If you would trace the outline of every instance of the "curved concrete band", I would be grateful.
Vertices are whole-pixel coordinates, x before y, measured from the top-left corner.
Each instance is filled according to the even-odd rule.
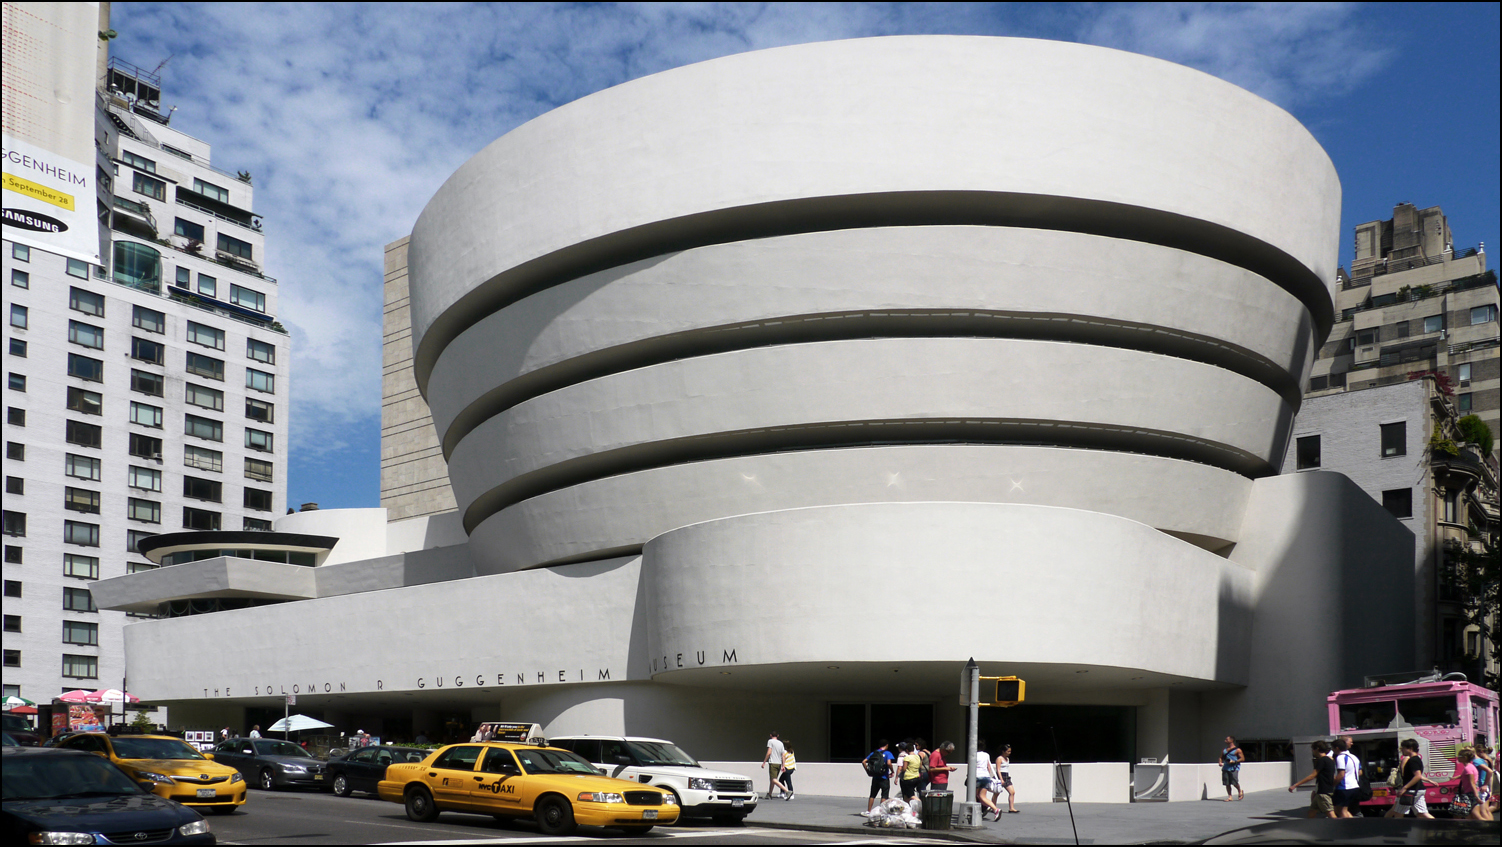
[[[731,643],[768,665],[948,660],[956,667],[970,655],[1009,663],[1093,666],[1144,671],[1206,681],[1243,684],[1253,580],[1250,570],[1133,521],[1096,512],[1014,504],[905,503],[838,506],[747,515],[680,528],[650,541],[643,552],[643,596],[649,598],[648,654],[673,657],[696,645]],[[871,608],[892,609],[891,629],[872,629]],[[657,671],[653,678],[671,679],[677,668]],[[1089,639],[1078,636],[1082,625],[1092,629]],[[1039,563],[1047,563],[1047,578],[1039,578]],[[1003,644],[1005,656],[994,655],[994,646]]]

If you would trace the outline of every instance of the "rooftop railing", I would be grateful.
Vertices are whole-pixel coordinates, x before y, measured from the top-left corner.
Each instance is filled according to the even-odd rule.
[[[1351,320],[1355,314],[1402,303],[1417,302],[1439,296],[1448,292],[1455,292],[1488,286],[1497,286],[1496,272],[1490,269],[1482,273],[1447,281],[1411,287],[1382,297],[1392,296],[1391,300],[1384,299],[1379,303],[1373,303],[1371,298],[1364,304],[1344,310],[1336,319],[1336,323]]]

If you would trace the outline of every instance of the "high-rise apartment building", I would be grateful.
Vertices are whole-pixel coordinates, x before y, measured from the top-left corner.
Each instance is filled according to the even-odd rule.
[[[1459,415],[1476,414],[1489,426],[1495,438],[1502,433],[1502,402],[1499,392],[1502,350],[1499,346],[1499,291],[1495,272],[1487,270],[1484,246],[1457,249],[1446,217],[1438,206],[1421,209],[1406,203],[1395,206],[1392,219],[1357,225],[1351,271],[1339,270],[1336,297],[1337,321],[1328,340],[1320,349],[1311,372],[1308,396],[1403,382],[1424,371],[1443,374]]]
[[[6,321],[4,552],[4,693],[42,702],[69,689],[119,687],[126,683],[122,631],[127,614],[98,610],[90,592],[91,582],[156,567],[136,550],[140,540],[159,533],[191,529],[215,532],[224,544],[249,544],[245,532],[270,529],[272,517],[285,508],[289,336],[276,320],[277,282],[265,274],[265,243],[249,173],[223,170],[213,162],[209,144],[172,126],[172,109],[163,110],[160,77],[108,56],[108,3],[4,3],[5,158],[3,267]],[[186,612],[166,603],[161,613]]]

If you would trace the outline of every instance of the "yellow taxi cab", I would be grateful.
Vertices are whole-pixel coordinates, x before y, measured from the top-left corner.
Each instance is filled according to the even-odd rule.
[[[235,768],[216,762],[181,739],[172,736],[140,735],[111,736],[105,733],[78,733],[61,742],[58,747],[96,753],[106,758],[138,782],[151,781],[154,794],[200,811],[211,809],[218,813],[229,814],[244,804],[247,797],[247,786],[241,774]]]
[[[499,820],[534,819],[544,835],[555,837],[571,833],[580,825],[621,828],[637,834],[651,829],[655,825],[676,823],[680,812],[671,792],[635,782],[602,776],[586,759],[564,749],[498,742],[453,744],[435,751],[421,763],[391,764],[377,787],[380,799],[404,804],[409,820],[431,822],[442,810],[492,815]]]

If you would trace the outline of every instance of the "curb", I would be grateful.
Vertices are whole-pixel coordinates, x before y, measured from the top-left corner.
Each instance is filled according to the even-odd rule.
[[[802,824],[778,821],[755,821],[744,819],[743,826],[774,829],[864,835],[875,834],[908,837],[915,837],[970,843],[998,844],[992,839],[978,838],[959,831],[951,830],[896,829],[864,826],[845,826],[822,824]]]

